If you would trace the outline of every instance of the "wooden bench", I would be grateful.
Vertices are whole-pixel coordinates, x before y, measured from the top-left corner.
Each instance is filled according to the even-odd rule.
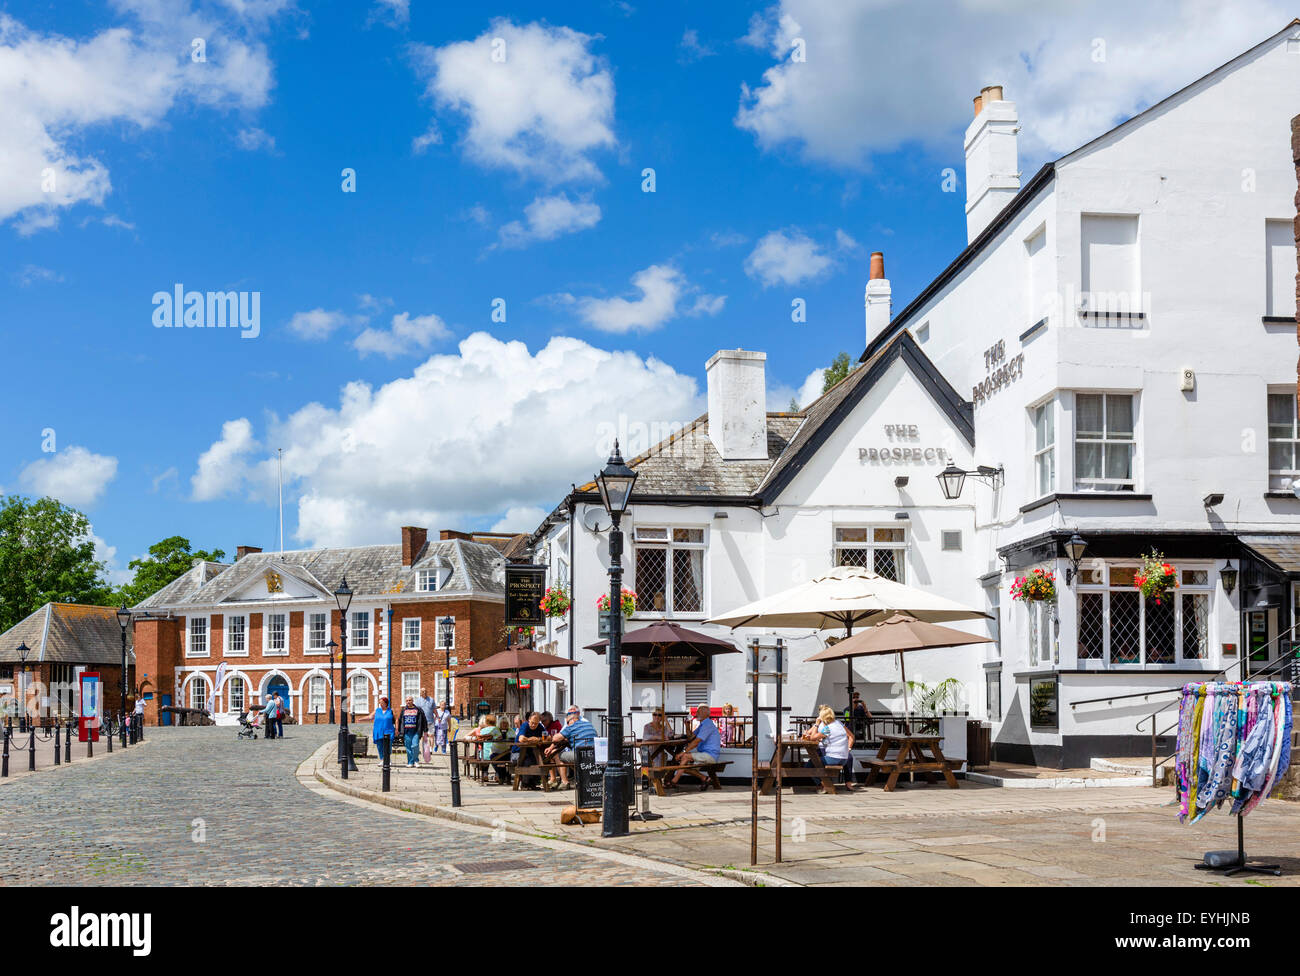
[[[899,761],[899,756],[885,758],[877,757],[864,758],[860,760],[863,767],[869,770],[865,783],[866,787],[872,785],[879,774],[888,773],[885,789],[888,793],[895,789],[899,776],[905,773],[921,773],[928,783],[936,783],[935,773],[941,773],[951,788],[958,788],[953,772],[962,769],[965,759],[945,759],[941,761],[918,762],[914,761]]]
[[[640,766],[640,774],[649,780],[657,795],[662,797],[666,795],[664,781],[669,773],[683,772],[692,776],[707,786],[720,791],[722,787],[717,775],[732,763],[728,762],[717,762],[715,763],[698,763],[658,766]]]

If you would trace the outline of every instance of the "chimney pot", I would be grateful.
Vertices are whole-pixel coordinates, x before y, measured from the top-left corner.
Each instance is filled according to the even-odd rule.
[[[408,567],[414,563],[425,546],[427,539],[427,528],[404,526],[401,529],[402,557],[402,565]]]
[[[885,277],[883,252],[877,251],[871,253],[870,264],[870,277],[866,286],[864,299],[865,311],[866,337],[868,345],[888,327],[892,314],[892,297],[890,281]]]
[[[981,93],[973,98],[974,117],[978,117],[983,109],[983,97]]]
[[[1019,120],[1015,103],[1005,99],[1003,85],[986,85],[976,100],[976,116],[966,130],[964,142],[966,166],[966,206],[968,243],[973,242],[1020,189],[1017,138]]]
[[[1003,100],[1003,85],[991,85],[984,87],[981,91],[981,99],[984,104]]]
[[[877,251],[871,253],[870,260],[870,272],[869,276],[871,280],[884,279],[885,275],[884,270],[884,259],[883,252]]]

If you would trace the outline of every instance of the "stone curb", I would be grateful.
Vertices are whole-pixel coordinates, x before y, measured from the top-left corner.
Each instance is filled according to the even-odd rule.
[[[805,887],[759,870],[745,871],[733,869],[704,867],[675,859],[588,842],[582,842],[555,835],[541,833],[497,818],[488,818],[454,808],[394,797],[380,792],[353,786],[324,771],[323,758],[337,747],[332,743],[325,743],[298,767],[298,775],[302,778],[305,769],[310,777],[328,788],[351,797],[398,810],[494,830],[501,829],[509,833],[562,844],[586,851],[601,851],[723,878],[752,887]]]
[[[968,773],[967,778],[974,782],[1010,789],[1091,789],[1151,787],[1151,775],[1122,777],[1064,777],[1037,779],[1022,779],[1011,777],[1002,777],[981,773]]]

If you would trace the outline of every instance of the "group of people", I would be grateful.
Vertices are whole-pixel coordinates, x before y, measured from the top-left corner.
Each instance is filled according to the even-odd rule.
[[[465,736],[465,740],[479,747],[481,759],[491,763],[499,782],[510,781],[519,762],[522,748],[534,747],[540,750],[541,764],[545,771],[545,776],[526,775],[520,785],[529,789],[567,789],[571,786],[570,768],[576,760],[576,749],[593,745],[596,735],[595,727],[581,715],[581,710],[575,705],[569,705],[563,724],[549,711],[516,715],[508,714],[481,716],[479,725]]]
[[[262,707],[250,706],[240,717],[240,722],[254,730],[263,729],[265,739],[283,738],[283,723],[288,711],[283,699],[278,693],[272,693]],[[137,714],[143,714],[141,701],[137,706]]]
[[[422,756],[427,763],[435,752],[447,753],[448,749],[448,732],[452,717],[445,700],[435,703],[425,688],[421,688],[418,696],[407,696],[405,703],[396,714],[390,707],[388,697],[380,697],[372,719],[372,734],[381,758],[387,758],[387,749],[394,738],[400,737],[405,750],[406,766],[415,767]]]

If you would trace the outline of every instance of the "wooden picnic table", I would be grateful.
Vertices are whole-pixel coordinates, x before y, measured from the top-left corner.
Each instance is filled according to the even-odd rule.
[[[940,745],[943,737],[936,735],[910,734],[882,734],[880,747],[877,756],[861,760],[863,767],[869,770],[865,785],[870,786],[881,772],[888,772],[888,778],[884,788],[887,793],[895,789],[899,776],[904,773],[922,773],[928,783],[935,783],[934,773],[941,773],[951,789],[958,789],[959,785],[953,774],[953,768],[961,766],[963,760],[948,760],[943,756]],[[891,748],[898,750],[893,757],[887,755]]]
[[[649,749],[649,755],[640,764],[644,766],[653,766],[657,757],[667,751],[674,757],[679,749],[690,741],[690,737],[684,738],[662,739],[633,739],[625,743],[625,749],[632,750],[635,756],[635,751],[644,748]]]
[[[767,770],[760,789],[761,794],[768,795],[774,786],[776,769],[780,767],[783,784],[789,780],[818,779],[828,794],[837,794],[832,769],[826,767],[821,757],[820,742],[803,738],[783,739],[777,741],[772,761],[767,765]],[[799,751],[807,752],[811,767],[806,767],[798,762]],[[786,763],[786,751],[791,752],[793,763]]]

